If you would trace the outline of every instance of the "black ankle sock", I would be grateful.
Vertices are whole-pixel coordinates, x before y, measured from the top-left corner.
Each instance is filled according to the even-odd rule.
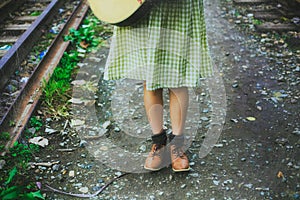
[[[182,146],[184,145],[184,141],[185,139],[184,135],[176,135],[170,134],[169,139],[170,144],[171,142],[177,146]]]
[[[156,134],[151,137],[152,139],[153,144],[155,144],[166,145],[167,141],[167,137],[166,132],[164,129],[161,133],[157,134]]]

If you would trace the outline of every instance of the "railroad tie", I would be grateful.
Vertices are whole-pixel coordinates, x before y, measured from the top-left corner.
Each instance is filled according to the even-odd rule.
[[[271,22],[266,22],[260,25],[256,25],[256,29],[261,32],[272,31],[282,32],[291,31],[299,31],[299,27],[296,26],[292,24],[286,24],[280,23],[276,24]]]
[[[11,43],[15,43],[18,39],[20,37],[14,36],[5,36],[0,38],[0,43],[4,44]]]
[[[299,14],[300,13],[291,11],[292,8],[291,5],[284,1],[277,2],[282,6],[278,7],[276,2],[269,0],[234,0],[234,4],[249,6],[254,5],[258,5],[262,4],[267,5],[272,5],[271,8],[265,9],[257,8],[254,6],[254,9],[247,11],[253,13],[253,15],[255,19],[264,20],[263,24],[255,25],[257,31],[262,32],[276,31],[278,32],[295,31],[299,31],[300,27],[288,20],[299,16]],[[286,19],[286,21],[282,22],[282,19]],[[300,0],[296,1],[300,2]]]
[[[9,25],[1,29],[4,31],[25,31],[29,28],[31,24],[22,24],[18,25],[12,24],[14,25]]]
[[[234,0],[234,3],[239,4],[257,4],[268,3],[271,1],[269,0]]]
[[[22,16],[14,18],[15,21],[25,22],[30,21],[28,22],[36,20],[38,17],[39,16]]]

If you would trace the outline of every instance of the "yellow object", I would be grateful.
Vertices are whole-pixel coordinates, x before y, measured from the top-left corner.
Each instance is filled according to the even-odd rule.
[[[103,21],[114,24],[120,23],[128,18],[136,11],[140,8],[140,6],[147,0],[88,0],[89,3],[92,10],[96,17]]]
[[[254,117],[247,117],[246,119],[249,121],[255,121],[257,119]]]

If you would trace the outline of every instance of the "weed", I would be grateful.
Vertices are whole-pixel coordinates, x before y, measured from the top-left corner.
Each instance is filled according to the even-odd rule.
[[[12,158],[16,161],[22,166],[26,166],[28,162],[29,162],[31,158],[34,153],[39,151],[39,146],[34,144],[29,144],[29,145],[18,143],[20,142],[15,142],[12,148],[9,149],[10,154]]]
[[[16,123],[14,121],[10,120],[9,122],[9,126],[11,126],[11,127],[15,126]]]
[[[3,185],[4,185],[4,187],[0,187],[0,198],[4,200],[23,199],[31,200],[40,199],[45,199],[42,195],[40,191],[40,190],[34,192],[26,191],[33,188],[30,185],[26,186],[20,185],[16,185],[10,186],[10,184],[13,180],[15,176],[16,176],[18,172],[17,167],[14,167],[9,173],[7,179]]]
[[[43,105],[47,107],[47,113],[58,119],[61,117],[65,117],[69,115],[68,111],[69,109],[69,103],[66,103],[70,97],[72,76],[75,71],[77,64],[85,55],[85,53],[89,52],[100,44],[102,40],[98,35],[106,31],[105,27],[98,25],[101,23],[95,16],[91,16],[84,20],[83,24],[78,30],[72,29],[69,30],[69,34],[64,37],[64,41],[70,41],[72,45],[72,49],[68,52],[64,54],[59,64],[54,71],[52,77],[47,84],[44,80],[43,93]]]
[[[253,24],[255,25],[259,25],[263,24],[263,21],[258,19],[253,19]]]
[[[236,17],[241,16],[241,13],[237,10],[235,10],[234,15]]]
[[[0,187],[0,199],[4,199],[8,200],[15,199],[26,199],[30,200],[39,199],[44,199],[44,198],[39,190],[35,191],[30,183],[27,184],[25,180],[20,176],[25,169],[33,154],[39,150],[39,148],[37,145],[31,144],[28,145],[19,143],[20,142],[15,142],[13,147],[9,149],[9,151],[5,158],[7,161],[7,166],[15,166],[6,174],[2,174],[1,178],[4,182]]]
[[[35,11],[31,13],[30,16],[39,16],[41,13],[41,11]]]
[[[35,128],[37,131],[40,130],[43,125],[42,120],[42,119],[37,116],[33,116],[35,117],[31,117],[29,121],[30,126]]]
[[[4,141],[8,141],[10,138],[10,134],[7,132],[2,132],[0,135],[0,140]]]
[[[72,29],[70,29],[70,34],[64,37],[65,41],[69,41],[73,44],[78,48],[79,47],[86,49],[88,47],[95,47],[99,45],[100,44],[100,40],[99,37],[96,37],[96,33],[97,33],[95,30],[96,27],[99,27],[99,20],[94,17],[90,17],[90,18],[84,20],[83,24],[78,30]],[[89,49],[86,50],[89,51]]]

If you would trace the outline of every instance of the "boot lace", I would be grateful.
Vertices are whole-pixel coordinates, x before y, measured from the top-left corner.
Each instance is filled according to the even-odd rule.
[[[164,145],[156,144],[154,148],[154,151],[152,153],[152,157],[158,156],[159,158],[161,156],[161,152],[159,151],[163,146]]]
[[[174,149],[172,149],[172,154],[175,155],[176,158],[179,158],[177,157],[183,158],[184,157],[184,153],[181,147],[179,146],[173,145]]]

